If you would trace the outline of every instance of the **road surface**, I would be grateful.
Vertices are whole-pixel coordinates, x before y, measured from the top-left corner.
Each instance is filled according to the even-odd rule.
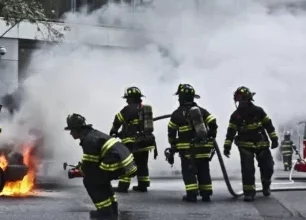
[[[255,202],[251,203],[246,203],[242,201],[242,197],[234,200],[228,192],[224,183],[221,178],[216,178],[213,182],[214,193],[211,203],[204,203],[200,201],[196,204],[187,204],[181,201],[181,198],[184,193],[184,186],[181,179],[153,179],[151,188],[149,192],[144,194],[131,191],[129,194],[117,194],[120,212],[119,220],[156,220],[160,219],[167,220],[194,220],[211,219],[242,220],[252,219],[259,220],[266,219],[273,220],[290,219],[295,220],[302,219],[306,219],[306,192],[281,192],[273,193],[271,197],[265,198],[259,192]],[[81,179],[74,179],[69,182],[70,186],[47,190],[37,189],[36,194],[30,197],[24,198],[14,198],[4,197],[0,198],[0,220],[84,220],[89,219],[89,213],[94,207],[81,184]],[[291,183],[287,180],[275,180],[272,187],[297,186],[302,186],[306,183]],[[233,178],[232,182],[235,190],[239,191],[242,187],[239,178]],[[278,171],[279,176],[285,176],[284,172]]]

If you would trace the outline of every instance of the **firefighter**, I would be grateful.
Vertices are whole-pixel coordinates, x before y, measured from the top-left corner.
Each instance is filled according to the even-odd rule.
[[[194,88],[188,84],[179,84],[177,92],[173,95],[178,95],[179,107],[172,113],[171,118],[168,124],[168,139],[171,146],[170,158],[169,163],[173,163],[172,155],[177,151],[181,159],[181,168],[186,191],[186,195],[183,196],[182,200],[188,202],[197,202],[197,198],[199,191],[203,201],[209,202],[212,194],[212,185],[209,164],[212,150],[214,145],[212,141],[216,136],[218,127],[214,116],[210,114],[207,110],[199,106],[194,101],[195,98],[200,98],[200,96],[195,94]],[[190,120],[189,115],[192,108],[198,109],[198,124],[200,124],[204,127],[209,129],[204,141],[197,140],[197,134],[193,124]]]
[[[75,139],[80,139],[80,144],[83,150],[83,157],[79,168],[84,176],[83,182],[85,187],[97,210],[90,212],[91,218],[115,219],[118,214],[118,206],[111,184],[111,180],[135,175],[137,168],[133,159],[133,156],[126,147],[115,139],[93,128],[91,124],[86,124],[85,118],[78,114],[72,114],[67,117],[67,126],[64,130],[70,130],[71,136]]]
[[[147,188],[150,186],[149,169],[148,167],[149,151],[154,150],[154,159],[156,159],[158,155],[156,145],[155,138],[153,134],[153,115],[151,106],[142,104],[142,98],[144,96],[139,88],[135,87],[130,87],[125,90],[124,96],[122,98],[126,99],[127,105],[115,116],[112,127],[110,131],[110,136],[116,136],[121,138],[121,142],[133,153],[137,167],[138,167],[137,174],[138,185],[133,187],[133,191],[143,192],[147,192]],[[127,178],[120,179],[118,185],[119,186],[113,189],[118,192],[123,192],[127,193],[130,186],[131,179],[126,177]],[[119,132],[120,127],[122,127],[121,131]]]
[[[269,148],[270,144],[268,137],[268,135],[272,143],[270,148],[274,149],[278,147],[278,138],[271,120],[262,108],[253,104],[253,96],[256,94],[251,92],[249,88],[242,86],[237,89],[234,93],[234,102],[239,104],[236,110],[231,114],[227,131],[224,147],[224,155],[229,158],[232,143],[235,137],[235,145],[237,145],[240,153],[242,178],[244,195],[244,201],[249,202],[254,200],[256,194],[255,185],[255,178],[254,155],[256,158],[260,169],[262,186],[263,186],[263,196],[270,196],[270,190],[271,178],[274,172],[274,162]]]
[[[281,152],[283,156],[283,158],[284,170],[286,171],[288,170],[286,169],[291,170],[292,164],[292,159],[293,149],[298,156],[298,150],[297,152],[296,146],[291,139],[290,140],[291,135],[289,131],[286,131],[284,135],[284,139],[281,143]]]

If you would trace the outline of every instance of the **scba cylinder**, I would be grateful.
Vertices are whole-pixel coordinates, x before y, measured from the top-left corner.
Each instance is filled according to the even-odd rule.
[[[189,114],[190,120],[195,130],[196,134],[196,138],[201,141],[205,141],[207,138],[207,130],[203,120],[203,117],[200,108],[196,106],[194,106],[189,110]]]

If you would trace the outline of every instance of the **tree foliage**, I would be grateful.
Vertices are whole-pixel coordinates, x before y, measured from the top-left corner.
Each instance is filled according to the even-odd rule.
[[[48,22],[48,18],[47,18],[45,10],[43,6],[39,0],[0,0],[0,17],[2,17],[8,26],[14,26],[18,24],[23,21],[28,21],[33,24],[37,25],[37,31],[41,33],[46,40],[58,41],[57,40],[63,39],[64,35],[63,35],[62,31],[58,30],[52,23]],[[67,30],[69,28],[65,26],[63,30]]]

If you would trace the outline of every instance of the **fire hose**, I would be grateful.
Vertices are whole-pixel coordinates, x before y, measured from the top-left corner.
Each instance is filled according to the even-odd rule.
[[[228,190],[231,195],[236,198],[241,196],[243,195],[243,191],[239,191],[239,192],[234,191],[227,173],[222,155],[219,147],[215,139],[214,142],[214,151],[216,152],[219,162],[222,172],[224,180],[226,184]],[[77,166],[69,165],[66,163],[64,163],[64,170],[66,170],[67,166],[73,167],[72,168],[68,170],[68,178],[70,179],[83,176],[79,169],[78,170]],[[290,191],[306,191],[306,187],[300,187],[294,186],[296,187],[285,187],[271,188],[272,193],[273,192]],[[169,114],[165,115],[164,115],[157,117],[154,118],[153,121],[156,121],[168,118],[172,116]],[[290,180],[290,182],[293,183],[292,178],[291,180],[292,171],[291,169]],[[257,189],[256,192],[262,192],[262,189]]]
[[[224,161],[219,147],[216,141],[214,139],[214,143],[215,151],[217,155],[219,161],[223,176],[225,182],[228,190],[230,194],[234,197],[239,197],[243,195],[243,191],[235,192],[232,186],[228,176],[227,171],[225,167]],[[280,187],[278,188],[271,188],[272,193],[273,192],[288,191],[306,191],[306,187]],[[164,115],[154,118],[153,121],[156,121],[168,118],[172,117],[171,116],[169,113],[168,115]],[[262,192],[262,189],[257,189],[256,192]]]

